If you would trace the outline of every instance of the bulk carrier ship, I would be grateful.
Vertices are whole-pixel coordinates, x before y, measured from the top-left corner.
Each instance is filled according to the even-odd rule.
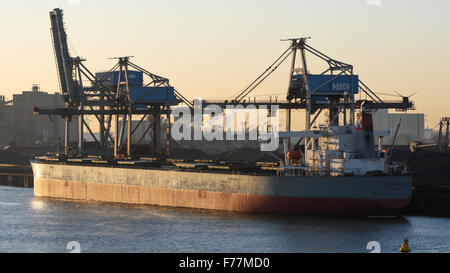
[[[119,57],[116,65],[107,72],[94,74],[87,69],[80,57],[71,57],[67,46],[62,10],[56,9],[50,12],[53,42],[61,89],[66,99],[66,106],[58,109],[33,108],[36,114],[58,115],[66,119],[66,132],[64,152],[56,155],[35,156],[31,163],[34,175],[34,195],[38,196],[76,200],[85,200],[244,212],[273,213],[290,213],[310,215],[380,215],[395,213],[409,203],[412,190],[412,178],[389,161],[389,154],[374,142],[390,133],[373,130],[371,111],[380,108],[409,109],[413,107],[411,101],[387,102],[382,100],[354,75],[352,66],[331,58],[306,44],[306,38],[289,39],[291,45],[274,63],[234,100],[209,102],[219,106],[234,105],[256,105],[275,106],[286,111],[286,132],[271,132],[281,140],[284,148],[283,155],[278,161],[249,163],[239,162],[190,160],[170,157],[170,117],[172,107],[182,104],[191,109],[193,104],[172,87],[167,79],[152,73],[131,62],[129,57]],[[245,97],[289,56],[293,56],[286,101],[244,101]],[[152,137],[147,156],[137,153],[142,137],[133,145],[133,135],[143,120],[148,118],[152,125],[143,133]],[[305,55],[307,51],[327,62],[330,68],[320,74],[308,74]],[[291,131],[291,109],[306,109],[305,131]],[[77,146],[73,147],[69,138],[70,120],[77,115],[79,135]],[[85,129],[92,135],[101,154],[87,154],[84,136]],[[94,116],[99,124],[100,135],[97,140],[85,118],[88,114]],[[318,128],[311,127],[322,112],[327,112],[327,124]],[[167,117],[166,141],[162,144],[160,122],[163,115]],[[359,92],[365,92],[371,100],[356,101],[354,97]],[[296,54],[301,55],[301,68],[296,68]],[[139,117],[137,126],[132,128],[133,117]],[[143,84],[143,75],[151,79],[149,83]],[[91,86],[83,86],[87,79]],[[290,144],[295,137],[297,144]]]

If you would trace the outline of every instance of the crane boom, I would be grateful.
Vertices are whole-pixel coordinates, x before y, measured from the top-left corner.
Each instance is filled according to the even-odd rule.
[[[73,62],[71,57],[69,53],[67,42],[67,36],[64,28],[63,17],[63,13],[61,9],[57,8],[50,12],[51,30],[53,43],[59,78],[61,89],[67,103],[74,105],[78,100],[78,93],[77,95],[73,77]]]

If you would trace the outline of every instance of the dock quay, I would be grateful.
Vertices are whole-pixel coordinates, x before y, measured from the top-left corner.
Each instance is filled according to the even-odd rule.
[[[29,188],[33,188],[34,185],[33,180],[33,175],[32,171],[31,166],[27,165],[5,164],[0,164],[0,186],[9,186]]]

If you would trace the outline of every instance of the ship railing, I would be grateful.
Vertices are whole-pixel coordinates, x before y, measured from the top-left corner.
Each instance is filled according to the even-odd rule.
[[[313,168],[304,166],[280,166],[275,168],[277,168],[277,175],[280,176],[304,176],[309,174],[315,172]]]

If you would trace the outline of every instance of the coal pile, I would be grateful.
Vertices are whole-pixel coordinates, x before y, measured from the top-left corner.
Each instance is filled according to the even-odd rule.
[[[30,166],[30,160],[36,155],[44,155],[50,152],[57,152],[57,147],[48,145],[29,145],[25,146],[17,145],[7,146],[0,150],[0,164],[8,164],[23,165]]]
[[[190,148],[175,148],[170,150],[170,157],[172,158],[192,160],[198,159],[203,160],[208,160],[213,159],[211,155],[209,155],[202,151],[198,149]]]
[[[0,150],[0,164],[6,164],[25,165],[29,165],[30,158],[19,154],[13,151],[9,150]]]
[[[272,152],[266,152],[268,153],[264,153],[258,160],[258,162],[279,162],[280,159],[282,155],[277,154]]]
[[[424,152],[416,152],[412,158],[407,161],[407,165],[414,178],[418,182],[429,183],[433,183],[433,181],[450,185],[450,153],[434,152],[422,151]]]
[[[19,145],[17,146],[7,146],[3,148],[3,151],[6,151],[12,154],[19,155],[25,157],[29,159],[36,155],[44,155],[50,152],[54,153],[58,151],[58,150],[57,146],[43,145],[29,145],[23,146]]]
[[[278,161],[279,156],[275,153],[271,152],[263,152],[258,149],[252,148],[239,148],[241,149],[236,149],[232,151],[223,153],[217,156],[219,160],[231,161],[244,162],[273,162]]]
[[[414,157],[414,153],[411,152],[409,148],[409,146],[397,146],[393,148],[392,154],[390,159],[394,162],[397,161],[401,161],[401,162],[409,160],[413,158]]]

